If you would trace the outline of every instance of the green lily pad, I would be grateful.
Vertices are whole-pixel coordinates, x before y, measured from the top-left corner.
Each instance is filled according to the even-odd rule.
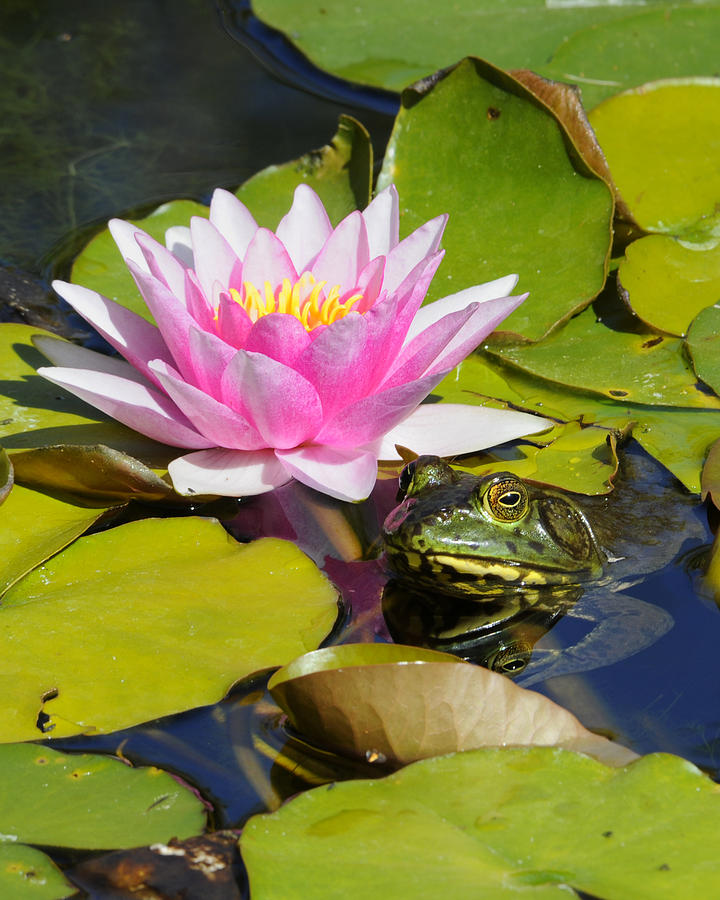
[[[700,492],[700,476],[710,443],[720,434],[720,410],[654,406],[612,401],[600,395],[583,392],[533,375],[520,369],[502,364],[500,360],[481,352],[469,357],[437,386],[434,393],[445,401],[484,405],[497,405],[496,397],[515,408],[537,413],[564,421],[575,421],[625,433],[631,428],[632,434],[645,449],[667,468],[692,492]],[[570,486],[559,480],[560,487]]]
[[[5,900],[62,900],[73,895],[76,889],[67,880],[48,856],[36,849],[22,844],[8,843],[0,843],[0,891]]]
[[[685,335],[694,317],[704,308],[720,301],[720,242],[708,246],[685,243],[664,235],[649,235],[630,244],[618,269],[618,280],[626,302],[640,319],[655,329],[679,336]]]
[[[555,429],[543,438],[554,437],[546,445],[534,446],[530,443],[520,444],[505,452],[501,447],[497,453],[480,454],[478,458],[464,459],[459,467],[478,476],[500,471],[509,471],[523,479],[588,495],[606,494],[613,489],[612,481],[617,472],[618,462],[614,432],[593,426],[583,427],[577,422],[570,422]]]
[[[589,8],[580,4],[546,3],[541,0],[509,0],[500,4],[487,0],[461,0],[445,5],[429,0],[359,0],[350,6],[338,1],[311,6],[301,0],[253,0],[253,11],[264,21],[283,32],[318,66],[351,81],[398,90],[412,82],[469,55],[481,56],[504,68],[537,68],[543,65],[567,35],[585,27],[627,15],[627,9],[621,4],[596,4]]]
[[[0,442],[11,456],[17,450],[25,450],[64,444],[91,445],[102,444],[116,449],[153,467],[161,467],[178,454],[177,450],[163,446],[108,418],[104,414],[38,375],[35,369],[48,364],[47,359],[31,344],[34,336],[58,338],[46,331],[25,324],[0,324],[0,367],[3,377],[0,387]]]
[[[687,338],[687,346],[697,376],[717,393],[720,393],[720,306],[710,306],[698,314],[690,326]]]
[[[248,207],[261,225],[274,228],[291,205],[293,190],[300,182],[306,182],[319,193],[334,224],[355,208],[363,208],[369,203],[372,173],[372,150],[367,132],[361,124],[348,116],[341,116],[338,130],[330,144],[291,162],[269,167],[255,175],[238,189],[237,195]],[[108,229],[104,230],[92,239],[78,256],[72,268],[71,281],[94,290],[132,310],[150,321],[154,320],[139,292]],[[130,220],[161,243],[165,243],[165,233],[170,226],[188,226],[193,216],[208,217],[209,207],[187,200],[176,200],[162,205],[146,218]]]
[[[0,841],[89,849],[109,849],[130,847],[158,841],[165,841],[174,836],[187,837],[204,829],[206,816],[202,801],[170,775],[155,768],[133,768],[111,757],[85,754],[65,755],[45,747],[31,744],[9,744],[0,747],[0,764],[3,774],[0,808]]]
[[[318,650],[301,657],[275,673],[267,684],[273,697],[287,714],[295,730],[322,748],[365,761],[373,753],[396,767],[423,758],[490,745],[562,745],[582,750],[613,765],[624,765],[636,757],[636,753],[589,732],[571,713],[536,692],[523,689],[504,676],[443,653],[399,645],[352,644]]]
[[[591,109],[603,100],[622,91],[662,78],[676,78],[690,76],[717,75],[717,48],[720,41],[720,8],[693,3],[686,6],[663,5],[631,15],[616,19],[609,21],[595,21],[588,27],[571,34],[558,47],[548,64],[540,66],[539,71],[547,77],[580,85],[585,108]]]
[[[711,500],[716,507],[720,508],[720,438],[711,445],[702,473],[701,484],[701,495],[703,500],[709,496]]]
[[[107,511],[103,508],[89,508],[61,501],[46,494],[28,489],[16,484],[11,491],[0,512],[0,596],[23,576],[71,543],[88,529]]]
[[[502,323],[502,329],[536,340],[590,302],[604,284],[610,246],[611,194],[607,185],[582,160],[554,115],[524,85],[481,60],[466,60],[417,89],[405,91],[377,187],[395,182],[401,198],[401,231],[406,234],[430,218],[446,212],[451,214],[442,244],[448,253],[430,288],[429,300],[514,272],[521,273],[517,291],[530,291],[530,298]]]
[[[564,328],[536,344],[488,345],[488,351],[530,373],[567,386],[602,395],[610,399],[641,404],[720,409],[720,399],[700,389],[694,374],[684,359],[682,341],[660,335],[634,334],[612,330],[597,319],[593,309],[588,309],[566,324]]]
[[[351,117],[344,115],[340,117],[338,130],[330,144],[285,164],[271,166],[254,175],[237,190],[236,195],[251,211],[260,225],[274,229],[288,210],[295,187],[300,183],[307,183],[318,193],[334,225],[355,209],[363,209],[370,203],[373,172],[373,154],[369,136],[363,125]]]
[[[337,615],[337,592],[312,562],[290,542],[267,538],[247,545],[237,544],[214,519],[190,518],[141,520],[83,538],[29,574],[7,592],[0,607],[0,620],[5,636],[3,651],[5,682],[0,693],[0,741],[10,741],[117,730],[161,716],[219,701],[235,681],[254,672],[278,665],[317,646],[330,630]],[[41,732],[36,724],[40,710],[45,723]]]
[[[608,99],[594,109],[588,116],[608,161],[617,188],[638,223],[644,230],[678,235],[682,233],[699,240],[720,230],[717,207],[720,203],[720,173],[716,161],[720,153],[720,79],[696,78],[653,82]]]
[[[720,799],[717,785],[686,761],[662,753],[645,757],[620,770],[566,750],[536,747],[520,749],[481,749],[417,762],[382,780],[345,782],[303,793],[273,814],[252,818],[243,831],[241,849],[248,870],[252,897],[261,900],[350,896],[354,898],[406,898],[465,897],[479,894],[494,898],[518,897],[567,898],[570,887],[607,900],[675,900],[679,897],[711,896],[720,890],[720,866],[712,839],[720,826]]]

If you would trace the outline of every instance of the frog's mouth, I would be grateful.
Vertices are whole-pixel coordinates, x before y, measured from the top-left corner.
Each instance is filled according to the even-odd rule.
[[[598,575],[602,568],[589,562],[572,569],[548,566],[531,565],[519,561],[490,559],[474,556],[455,555],[439,552],[417,552],[406,549],[398,552],[386,547],[394,571],[418,581],[447,584],[451,583],[464,592],[475,590],[486,591],[493,586],[502,589],[509,587],[537,587],[580,583]]]

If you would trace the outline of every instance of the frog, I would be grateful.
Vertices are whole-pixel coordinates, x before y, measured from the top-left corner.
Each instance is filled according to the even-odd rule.
[[[673,627],[674,620],[666,610],[624,592],[668,561],[689,533],[671,520],[659,499],[638,486],[658,478],[654,463],[642,453],[630,452],[622,467],[622,489],[604,497],[586,498],[519,478],[508,470],[479,475],[463,471],[434,456],[418,456],[400,474],[397,504],[385,518],[382,530],[386,564],[396,584],[411,595],[410,601],[394,598],[384,606],[394,638],[446,650],[512,675],[525,687],[555,676],[586,671],[620,661],[655,643]],[[576,620],[584,633],[577,638],[577,625],[567,629],[572,638],[555,640],[557,622],[565,617]],[[554,634],[545,634],[536,624],[543,619]],[[499,651],[490,647],[494,635],[501,641]],[[424,612],[409,614],[419,599]],[[527,621],[533,621],[532,640],[527,639]],[[526,629],[519,646],[516,637],[517,628]]]
[[[454,469],[437,456],[421,456],[404,467],[400,477],[398,497],[402,502],[386,517],[382,533],[388,566],[397,574],[426,586],[482,602],[491,602],[509,586],[520,589],[579,583],[599,576],[607,559],[582,508],[562,492],[526,483],[507,470],[480,476]]]

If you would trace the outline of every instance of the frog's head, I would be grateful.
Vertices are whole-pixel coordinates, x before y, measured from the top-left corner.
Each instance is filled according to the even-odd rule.
[[[399,505],[387,516],[383,529],[388,564],[401,577],[446,593],[492,595],[513,586],[520,588],[577,583],[598,575],[602,569],[603,557],[585,515],[573,501],[559,492],[525,483],[510,473],[502,472],[480,477],[454,470],[438,457],[422,456],[405,467],[400,477]]]

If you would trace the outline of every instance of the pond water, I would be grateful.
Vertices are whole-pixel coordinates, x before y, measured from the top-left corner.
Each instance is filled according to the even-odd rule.
[[[340,112],[355,114],[369,129],[380,157],[392,123],[393,99],[383,94],[344,93],[331,79],[319,86],[311,69],[298,71],[299,86],[325,94],[317,97],[275,80],[246,47],[223,31],[220,16],[203,0],[170,3],[139,0],[108,7],[73,0],[60,4],[18,1],[5,3],[0,16],[3,76],[0,85],[7,137],[0,147],[2,214],[0,218],[0,321],[19,318],[83,336],[83,326],[48,299],[47,278],[66,271],[69,258],[91,231],[108,218],[182,196],[205,200],[216,185],[235,186],[267,164],[285,161],[323,144],[332,136]],[[716,777],[720,769],[720,680],[717,676],[720,617],[716,604],[699,590],[705,554],[712,539],[705,506],[632,444],[623,452],[642,469],[642,477],[620,482],[618,490],[634,491],[655,545],[649,551],[648,534],[626,533],[626,557],[636,560],[637,584],[627,568],[613,588],[613,603],[624,596],[649,603],[672,616],[672,627],[649,646],[608,666],[597,656],[591,669],[534,681],[532,663],[519,679],[571,709],[589,727],[610,735],[640,753],[663,750],[683,755]],[[216,826],[236,826],[299,786],[270,762],[261,744],[277,747],[282,739],[262,678],[255,678],[219,704],[111,735],[55,741],[57,748],[120,753],[130,760],[154,764],[182,775],[213,804]],[[327,570],[353,608],[333,639],[388,640],[380,594],[388,575],[371,556],[381,522],[393,504],[394,485],[386,481],[356,515],[358,540],[367,552],[367,561],[344,563],[332,522],[323,530],[303,498],[268,496],[245,502],[227,528],[241,540],[268,534],[292,537]],[[594,629],[597,620],[565,616],[536,647],[570,647]],[[244,3],[221,5],[226,27],[239,39],[246,9]],[[286,78],[293,60],[273,52],[260,55]],[[264,36],[249,28],[248,46]]]

